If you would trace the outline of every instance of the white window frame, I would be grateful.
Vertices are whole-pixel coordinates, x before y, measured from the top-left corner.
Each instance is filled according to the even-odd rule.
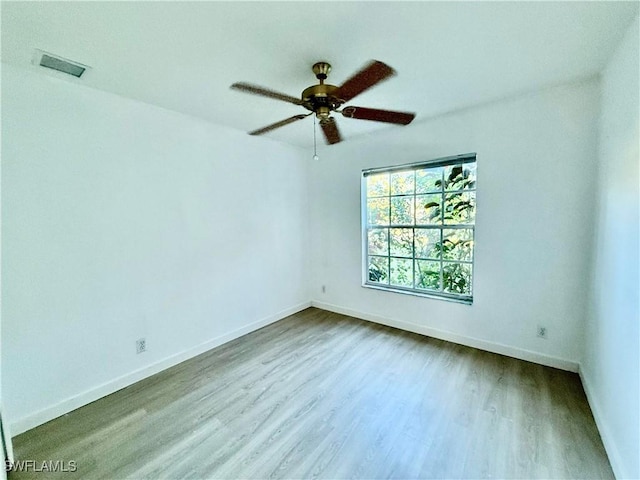
[[[471,163],[475,164],[477,173],[477,156],[475,152],[466,154],[434,159],[428,161],[387,167],[366,169],[362,170],[361,181],[361,219],[362,241],[362,286],[373,289],[452,301],[467,304],[472,304],[475,278],[475,221],[471,224],[458,224],[448,225],[443,222],[439,225],[417,225],[413,224],[414,234],[416,229],[422,229],[439,230],[442,240],[443,231],[461,228],[473,230],[473,242],[474,242],[471,261],[453,260],[451,262],[469,264],[471,268],[471,276],[470,295],[445,292],[442,277],[443,263],[449,261],[440,257],[440,290],[419,289],[415,287],[415,272],[414,274],[413,287],[400,286],[369,281],[369,244],[368,229],[372,226],[368,224],[367,189],[367,177],[372,174],[391,173],[429,168],[442,167]],[[446,194],[459,193],[459,191],[447,191],[443,189],[443,201],[441,209],[444,213],[444,200]],[[402,258],[411,258],[414,263],[414,272],[416,259],[415,247],[412,256]],[[390,232],[387,236],[387,243],[390,249],[391,239]],[[477,192],[476,188],[461,190],[465,192]],[[389,219],[388,232],[395,227]],[[389,254],[380,257],[394,258],[389,249]],[[397,225],[396,228],[407,228],[407,225]],[[393,196],[389,191],[390,204]],[[415,189],[413,194],[406,195],[416,197]]]

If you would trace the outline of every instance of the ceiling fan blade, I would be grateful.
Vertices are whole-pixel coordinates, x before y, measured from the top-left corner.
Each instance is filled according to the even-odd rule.
[[[243,82],[239,82],[232,84],[230,88],[244,92],[263,96],[291,103],[298,105],[302,105],[302,100],[298,98],[285,94],[269,89],[255,85]]]
[[[352,106],[344,107],[341,112],[344,117],[382,122],[406,125],[410,123],[415,117],[414,113],[391,111]]]
[[[342,100],[347,101],[371,87],[396,73],[391,67],[379,61],[374,60],[346,81],[343,85],[338,88],[334,95]]]
[[[267,126],[260,129],[249,132],[250,135],[259,135],[281,127],[302,119],[306,117],[311,114],[302,114],[294,116]]]
[[[339,132],[337,125],[334,118],[330,117],[320,122],[320,125],[322,129],[328,144],[332,144],[339,143],[342,139]]]

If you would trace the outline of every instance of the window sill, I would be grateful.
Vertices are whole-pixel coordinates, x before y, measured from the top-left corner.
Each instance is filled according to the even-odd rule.
[[[363,283],[361,287],[392,293],[396,293],[439,300],[468,305],[473,305],[473,297],[469,298],[459,298],[442,295],[427,293],[428,292],[423,293],[410,290],[405,290],[401,288],[386,287],[375,284]]]

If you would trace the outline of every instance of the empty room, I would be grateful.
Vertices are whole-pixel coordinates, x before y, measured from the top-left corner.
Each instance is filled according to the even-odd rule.
[[[639,156],[639,2],[67,2],[2,1],[1,8],[1,279],[0,434],[5,463],[0,477],[10,479],[382,479],[640,479]]]

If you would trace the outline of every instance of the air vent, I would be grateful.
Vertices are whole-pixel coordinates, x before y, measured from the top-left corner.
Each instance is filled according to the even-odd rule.
[[[78,78],[82,76],[89,67],[76,62],[71,61],[44,51],[36,50],[33,63],[40,66],[61,72]]]

